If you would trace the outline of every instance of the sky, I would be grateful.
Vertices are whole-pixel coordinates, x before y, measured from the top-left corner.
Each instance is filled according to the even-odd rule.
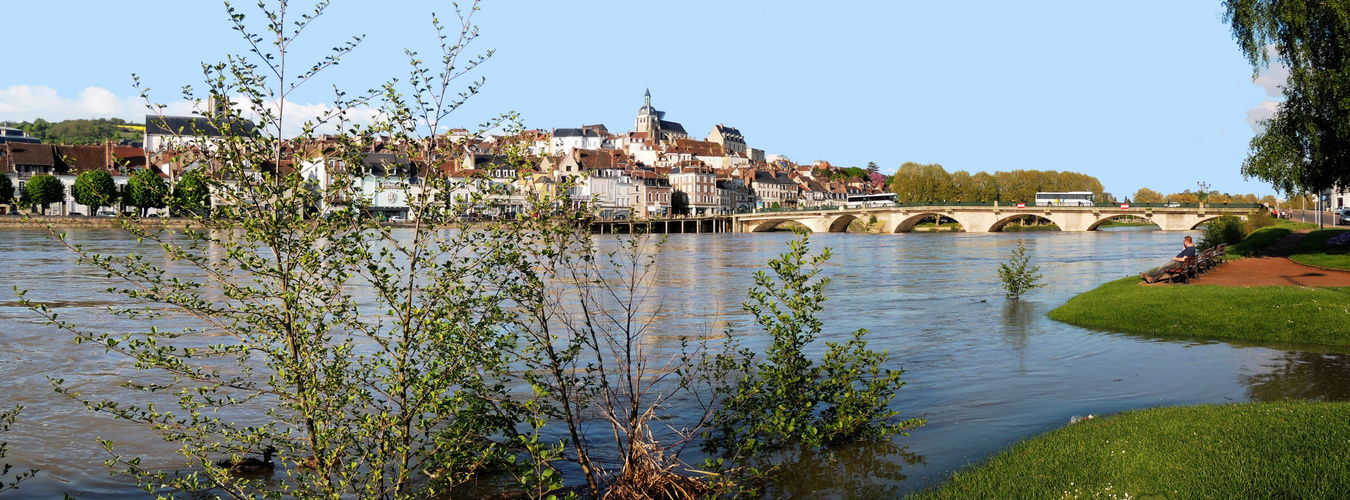
[[[553,129],[600,123],[616,134],[631,130],[648,88],[655,107],[700,139],[718,123],[740,129],[750,146],[803,163],[824,159],[837,166],[864,166],[871,161],[890,174],[904,162],[939,163],[949,172],[1030,169],[1082,172],[1099,178],[1107,191],[1122,198],[1145,186],[1165,194],[1196,189],[1201,181],[1219,192],[1273,194],[1270,185],[1243,177],[1239,170],[1259,121],[1273,113],[1284,76],[1278,67],[1255,78],[1222,19],[1222,2],[1135,1],[1131,2],[1037,1],[683,1],[677,2],[488,0],[472,19],[481,30],[470,51],[495,51],[473,74],[487,80],[480,93],[448,118],[453,125],[472,129],[505,111],[518,112],[527,128]],[[4,0],[7,19],[6,32],[12,63],[0,73],[0,121],[112,117],[144,122],[145,102],[131,85],[133,72],[171,112],[186,113],[181,87],[204,88],[201,64],[248,52],[247,44],[232,28],[222,4],[211,0],[115,2],[87,0]],[[354,94],[408,74],[406,47],[433,61],[438,48],[430,14],[456,27],[450,2],[336,0],[296,41],[288,60],[302,68],[351,36],[366,36],[352,53],[289,96],[290,108],[316,113],[332,103],[334,87]],[[235,6],[261,29],[254,1],[240,1]],[[289,8],[292,19],[313,6],[300,1]]]

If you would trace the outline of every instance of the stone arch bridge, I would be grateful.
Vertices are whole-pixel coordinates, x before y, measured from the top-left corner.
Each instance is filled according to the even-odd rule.
[[[1171,231],[1191,230],[1207,221],[1223,215],[1236,215],[1244,218],[1255,206],[1226,206],[1156,207],[1122,208],[1118,207],[1032,206],[1021,208],[1005,206],[955,206],[933,205],[917,206],[880,207],[856,209],[833,209],[766,212],[734,215],[733,232],[754,232],[769,231],[788,221],[799,223],[813,232],[845,232],[852,221],[860,220],[866,223],[877,217],[873,227],[884,233],[910,232],[922,219],[939,215],[957,221],[966,232],[997,232],[1016,218],[1030,215],[1047,219],[1059,227],[1061,231],[1091,231],[1109,221],[1127,216],[1139,217],[1158,225],[1162,230]]]

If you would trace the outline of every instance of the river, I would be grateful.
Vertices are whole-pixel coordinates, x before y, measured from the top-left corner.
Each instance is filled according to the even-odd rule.
[[[869,329],[870,348],[890,350],[893,368],[903,367],[906,384],[892,405],[905,417],[926,417],[928,424],[893,442],[879,461],[869,449],[848,450],[832,466],[803,462],[779,486],[776,496],[821,498],[888,497],[923,488],[1018,441],[1064,425],[1075,415],[1104,414],[1135,408],[1304,397],[1332,400],[1350,399],[1350,354],[1327,347],[1155,339],[1145,336],[1083,329],[1051,321],[1044,314],[1077,294],[1159,264],[1179,250],[1182,233],[1124,228],[1080,233],[818,234],[811,237],[812,248],[831,247],[825,340],[841,339],[857,328]],[[146,465],[175,468],[173,447],[147,432],[120,425],[52,391],[46,377],[64,378],[87,394],[109,391],[137,374],[95,346],[79,345],[16,303],[11,285],[30,290],[28,298],[58,307],[63,319],[87,322],[107,321],[106,278],[90,267],[74,265],[71,255],[36,229],[4,229],[0,231],[1,268],[0,325],[0,378],[5,381],[0,407],[27,406],[10,432],[0,435],[11,447],[7,461],[19,470],[42,469],[38,477],[22,484],[21,497],[144,497],[127,478],[110,477],[101,463],[108,457],[95,439],[113,437],[151,456]],[[754,340],[753,321],[739,309],[756,270],[785,249],[791,233],[671,235],[661,253],[657,285],[666,289],[659,327],[671,336],[728,327]],[[1021,237],[1048,285],[1015,302],[1004,299],[996,270]],[[124,254],[138,247],[135,240],[114,229],[71,229],[69,237],[105,253]]]

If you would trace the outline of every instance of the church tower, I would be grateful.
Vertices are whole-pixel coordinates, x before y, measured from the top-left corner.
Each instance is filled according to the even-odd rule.
[[[651,97],[649,89],[645,92],[644,101],[644,106],[639,109],[635,123],[635,130],[638,132],[646,132],[651,140],[659,140],[658,134],[660,121],[659,114],[651,105]]]

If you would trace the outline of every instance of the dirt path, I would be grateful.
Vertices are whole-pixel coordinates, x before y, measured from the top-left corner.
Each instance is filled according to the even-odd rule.
[[[1293,248],[1307,236],[1310,230],[1295,231],[1296,232],[1264,249],[1255,256],[1228,262],[1200,277],[1194,284],[1201,285],[1234,286],[1300,286],[1319,287],[1336,286],[1341,287],[1350,286],[1350,272],[1315,268],[1297,264],[1287,258]]]

